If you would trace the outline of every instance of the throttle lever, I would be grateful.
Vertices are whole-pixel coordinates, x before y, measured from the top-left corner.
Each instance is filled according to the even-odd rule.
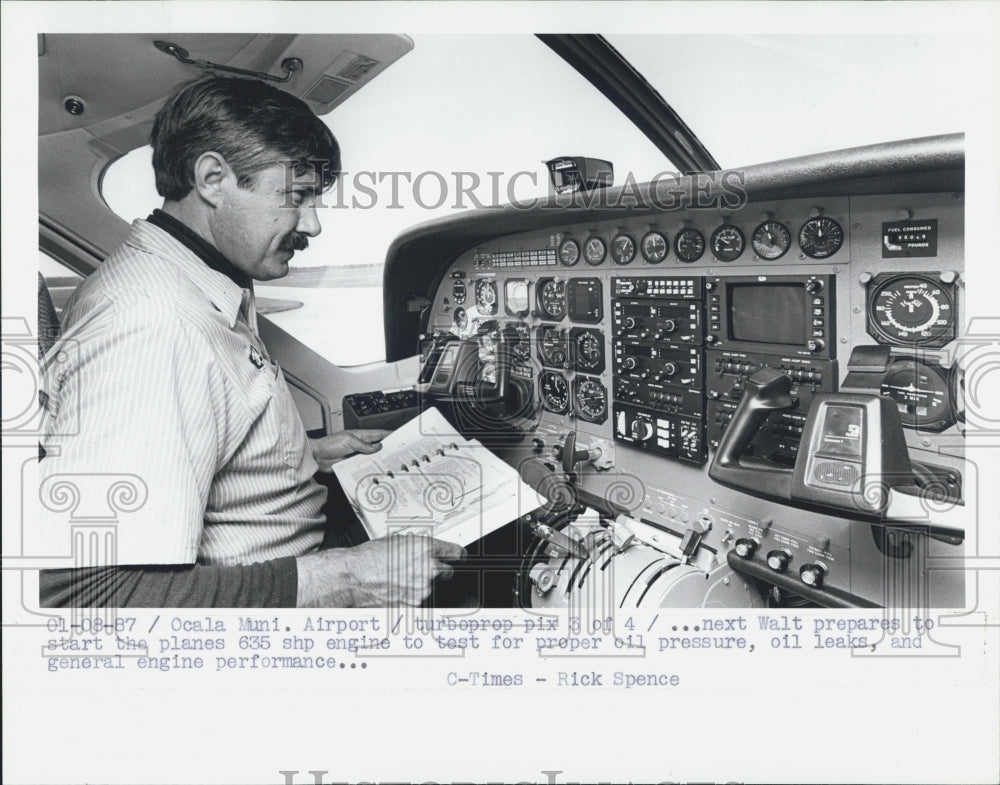
[[[790,376],[770,367],[764,367],[748,378],[743,396],[721,440],[713,466],[717,464],[725,468],[738,466],[742,455],[771,412],[794,408],[795,403],[791,395],[792,383]]]

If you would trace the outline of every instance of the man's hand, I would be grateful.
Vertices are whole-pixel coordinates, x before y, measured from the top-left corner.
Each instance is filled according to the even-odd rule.
[[[438,577],[449,579],[455,570],[445,562],[462,561],[466,555],[465,549],[456,544],[417,535],[395,535],[373,540],[351,548],[335,548],[297,558],[298,576],[297,607],[382,607],[404,605],[419,606],[430,594],[433,580]]]
[[[368,454],[376,452],[381,449],[381,440],[390,435],[393,431],[380,429],[355,429],[342,431],[326,436],[311,440],[311,444],[313,455],[321,471],[326,472],[331,471],[333,464],[356,453],[363,453]]]

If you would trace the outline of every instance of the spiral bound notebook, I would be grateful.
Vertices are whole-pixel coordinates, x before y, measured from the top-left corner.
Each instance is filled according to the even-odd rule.
[[[334,465],[333,470],[370,537],[377,538],[388,534],[412,532],[426,534],[465,546],[542,505],[544,501],[533,489],[522,481],[516,471],[479,442],[462,437],[435,407],[422,412],[382,441],[382,451],[369,455],[358,454]]]

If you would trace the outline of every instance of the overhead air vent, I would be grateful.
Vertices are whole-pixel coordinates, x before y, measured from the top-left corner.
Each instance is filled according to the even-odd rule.
[[[368,57],[351,53],[345,53],[352,59],[337,72],[337,76],[353,82],[364,79],[380,62]]]
[[[333,103],[341,97],[343,93],[352,87],[352,84],[337,78],[324,74],[320,79],[309,91],[305,96],[306,100],[326,105]]]

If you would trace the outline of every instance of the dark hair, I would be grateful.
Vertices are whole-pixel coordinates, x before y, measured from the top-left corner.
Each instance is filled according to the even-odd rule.
[[[293,161],[296,175],[301,176],[310,171],[319,171],[322,179],[321,191],[329,188],[339,175],[341,167],[339,145],[331,132],[303,101],[288,93],[255,79],[221,77],[209,74],[197,80],[180,85],[156,115],[151,133],[156,189],[164,199],[177,200],[187,195],[194,186],[193,175],[195,161],[205,152],[214,151],[223,156],[236,175],[239,187],[253,186],[257,172],[279,161]]]

